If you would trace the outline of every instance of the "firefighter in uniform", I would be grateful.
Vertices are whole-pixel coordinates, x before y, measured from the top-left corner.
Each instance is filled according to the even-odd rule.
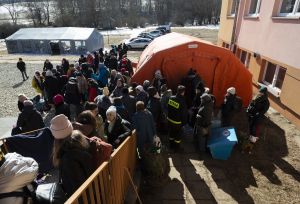
[[[170,145],[171,148],[175,150],[180,150],[182,127],[186,124],[187,118],[187,111],[185,99],[184,95],[185,93],[185,87],[181,85],[180,84],[177,88],[177,93],[175,96],[171,96],[168,102],[168,114],[167,118],[168,122],[168,133]]]

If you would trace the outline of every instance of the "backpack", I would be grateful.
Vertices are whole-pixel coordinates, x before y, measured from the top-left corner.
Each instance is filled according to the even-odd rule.
[[[92,156],[93,154],[94,166],[96,170],[104,161],[108,161],[112,152],[112,145],[108,143],[104,142],[104,141],[97,137],[91,137],[93,138],[89,138],[90,144],[90,149]]]

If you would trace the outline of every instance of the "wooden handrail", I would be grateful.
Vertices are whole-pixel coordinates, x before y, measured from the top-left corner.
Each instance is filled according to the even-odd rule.
[[[99,166],[91,176],[81,185],[65,203],[68,204],[75,204],[80,203],[81,198],[84,204],[90,203],[93,204],[103,203],[106,204],[120,204],[124,202],[125,196],[131,181],[129,176],[125,176],[128,170],[129,175],[133,176],[134,171],[136,163],[136,135],[134,130],[132,135],[125,139],[117,149],[112,153],[111,158],[108,162],[105,162]]]
[[[100,173],[104,168],[105,167],[108,165],[108,162],[103,162],[95,172],[80,186],[73,194],[65,203],[66,204],[70,204],[80,196],[81,192],[85,191],[88,186]]]

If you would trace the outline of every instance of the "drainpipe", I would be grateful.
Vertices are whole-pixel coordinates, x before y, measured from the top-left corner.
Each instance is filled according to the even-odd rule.
[[[230,47],[230,49],[233,53],[234,47],[234,45],[237,39],[236,33],[236,29],[238,17],[239,6],[240,4],[240,0],[235,0],[237,1],[235,9],[235,13],[234,22],[233,29],[232,33]]]

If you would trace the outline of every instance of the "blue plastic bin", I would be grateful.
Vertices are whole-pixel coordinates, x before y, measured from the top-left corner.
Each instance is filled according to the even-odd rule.
[[[235,131],[233,127],[225,127],[221,128],[215,128],[211,130],[211,135],[208,141],[207,145],[209,148],[213,158],[215,159],[226,160],[230,157],[232,150],[234,146],[238,142]]]

